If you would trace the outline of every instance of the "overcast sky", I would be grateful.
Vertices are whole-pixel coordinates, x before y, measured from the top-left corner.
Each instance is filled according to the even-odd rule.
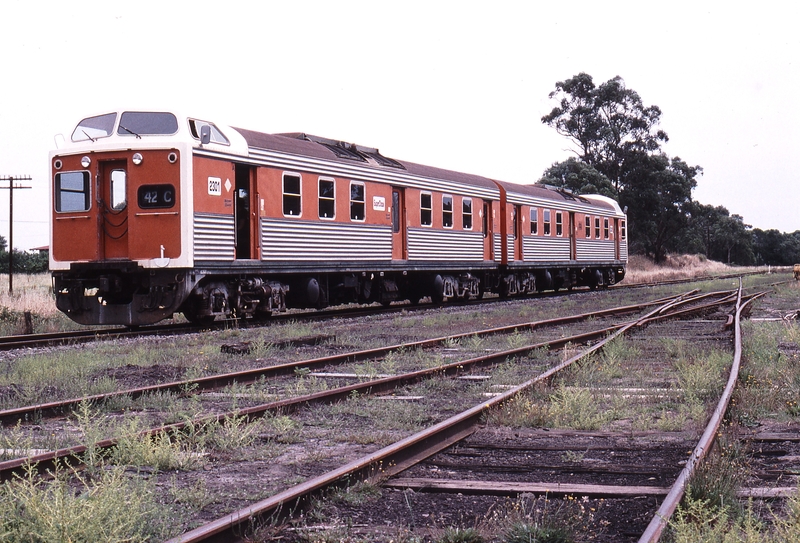
[[[0,53],[0,176],[28,174],[32,189],[15,191],[14,246],[22,250],[49,244],[49,207],[48,153],[58,132],[68,136],[79,119],[113,108],[179,109],[215,122],[266,132],[304,132],[379,148],[385,156],[520,183],[534,183],[547,167],[572,155],[569,141],[539,121],[555,105],[547,98],[557,82],[586,71],[599,84],[619,74],[647,105],[657,104],[663,111],[661,126],[671,138],[664,151],[704,170],[693,197],[704,204],[724,206],[756,228],[799,231],[800,171],[793,163],[800,136],[800,8],[792,2],[758,2],[745,9],[728,2],[650,2],[572,1],[553,2],[323,1],[196,2],[140,0],[136,2],[82,1],[51,3],[5,0],[0,7],[2,49]],[[8,238],[8,190],[0,190],[0,234]]]

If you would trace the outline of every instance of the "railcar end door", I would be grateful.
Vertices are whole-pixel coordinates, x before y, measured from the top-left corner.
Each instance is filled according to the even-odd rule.
[[[391,214],[392,226],[392,260],[408,260],[406,230],[407,224],[404,192],[402,188],[393,187],[392,192]]]
[[[111,160],[99,162],[99,173],[100,183],[98,212],[100,224],[99,232],[102,259],[124,259],[129,258],[128,236],[128,200],[127,196],[128,188],[127,160]]]

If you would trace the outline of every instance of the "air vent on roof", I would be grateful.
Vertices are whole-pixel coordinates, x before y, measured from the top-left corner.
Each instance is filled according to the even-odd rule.
[[[406,168],[398,161],[381,155],[378,149],[366,147],[337,140],[316,136],[304,134],[293,134],[290,136],[317,143],[324,146],[333,152],[337,157],[365,162],[369,159],[382,166],[402,169]]]

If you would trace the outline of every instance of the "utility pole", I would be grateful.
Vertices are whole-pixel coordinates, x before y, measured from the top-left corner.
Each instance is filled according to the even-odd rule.
[[[29,181],[33,179],[30,176],[27,175],[23,176],[0,176],[0,181],[9,181],[9,187],[0,187],[0,189],[9,189],[9,240],[8,244],[9,250],[9,294],[13,294],[13,194],[15,189],[29,189],[33,187],[28,186],[14,185],[14,181]]]

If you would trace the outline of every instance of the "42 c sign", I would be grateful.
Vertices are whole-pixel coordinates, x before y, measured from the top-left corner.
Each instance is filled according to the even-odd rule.
[[[160,184],[158,185],[144,185],[138,188],[138,206],[143,209],[154,208],[171,208],[176,204],[175,189],[173,185],[169,184]]]

